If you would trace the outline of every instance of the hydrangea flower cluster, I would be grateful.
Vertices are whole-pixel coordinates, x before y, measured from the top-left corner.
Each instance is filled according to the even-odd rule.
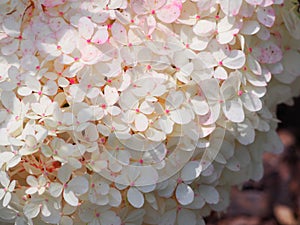
[[[293,96],[299,94],[297,87],[300,74],[300,24],[299,1],[289,0],[94,0],[87,1],[72,0],[1,0],[0,8],[0,219],[18,224],[105,225],[204,225],[204,218],[212,211],[224,211],[229,203],[230,188],[249,179],[260,179],[262,175],[262,155],[264,151],[278,152],[283,148],[275,132],[276,126],[275,108],[278,103],[290,101]]]

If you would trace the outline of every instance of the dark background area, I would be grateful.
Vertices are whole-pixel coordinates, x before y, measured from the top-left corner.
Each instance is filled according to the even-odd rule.
[[[231,204],[227,212],[222,215],[213,214],[207,219],[208,225],[300,225],[300,135],[300,98],[296,98],[294,106],[288,106],[283,104],[278,106],[277,114],[280,122],[278,129],[278,133],[285,146],[284,152],[278,155],[267,153],[264,156],[264,176],[262,180],[257,182],[250,181],[244,184],[240,190],[236,188],[232,190],[231,199]]]

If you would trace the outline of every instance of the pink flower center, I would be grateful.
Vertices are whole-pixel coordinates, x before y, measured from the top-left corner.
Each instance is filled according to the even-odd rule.
[[[178,184],[180,184],[184,181],[180,178],[178,178],[177,181]]]

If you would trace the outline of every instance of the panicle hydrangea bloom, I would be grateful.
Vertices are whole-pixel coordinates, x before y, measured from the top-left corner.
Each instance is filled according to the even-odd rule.
[[[283,102],[291,103],[292,97],[300,94],[300,43],[300,2],[295,0],[95,0],[88,1],[71,0],[1,0],[0,6],[0,220],[21,224],[158,225],[205,225],[204,218],[212,211],[224,211],[229,203],[230,187],[250,179],[259,180],[262,175],[262,155],[265,151],[280,152],[283,146],[276,134],[276,105]]]

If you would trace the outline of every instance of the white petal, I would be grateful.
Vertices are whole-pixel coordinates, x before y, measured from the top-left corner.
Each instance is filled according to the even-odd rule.
[[[162,141],[166,138],[166,136],[164,132],[157,130],[153,128],[149,128],[145,133],[145,134],[149,140],[157,142]]]
[[[38,186],[38,182],[36,178],[33,176],[29,175],[26,179],[26,181],[29,185],[34,187],[37,186]]]
[[[2,171],[0,171],[0,182],[3,187],[7,188],[9,186],[10,180],[9,176],[4,172]]]
[[[3,46],[1,49],[1,53],[4,55],[11,55],[17,51],[19,46],[19,42],[17,40],[13,40],[12,42],[8,44]]]
[[[193,202],[194,198],[194,193],[191,187],[188,185],[184,183],[182,183],[178,185],[176,189],[176,198],[180,204],[185,205],[187,205]]]
[[[239,123],[243,121],[245,117],[242,104],[240,100],[238,99],[233,100],[225,101],[222,106],[223,111],[226,117],[233,122]]]
[[[118,22],[114,22],[111,28],[111,32],[114,39],[118,42],[122,44],[127,44],[128,40],[127,33],[127,31],[123,25]]]
[[[58,179],[63,183],[68,183],[66,182],[70,179],[72,171],[71,167],[68,165],[66,164],[62,166],[58,171]]]
[[[38,192],[38,188],[36,187],[32,187],[28,188],[25,192],[26,194],[30,194],[31,195],[37,192]]]
[[[300,59],[300,53],[295,50],[289,50],[284,53],[283,59],[283,63],[285,67],[285,71],[292,75],[293,76],[299,76],[300,74],[300,67],[299,63]]]
[[[236,16],[238,14],[243,1],[241,0],[233,0],[235,1],[229,0],[220,0],[220,5],[223,12],[228,16]]]
[[[0,190],[0,199],[1,201],[4,196],[6,192],[5,191],[2,187]]]
[[[63,196],[66,202],[72,206],[78,206],[79,201],[78,200],[78,199],[74,193],[74,192],[69,189],[65,189],[63,193]]]
[[[4,196],[3,203],[2,203],[5,208],[9,203],[12,197],[12,194],[9,192],[7,192]]]
[[[176,224],[176,219],[177,213],[175,208],[174,210],[166,211],[168,212],[164,213],[160,219],[159,224],[157,225],[172,225]]]
[[[173,109],[177,109],[184,101],[184,94],[180,91],[175,91],[177,92],[173,92],[169,93],[169,94],[166,99],[166,103],[165,103],[168,110]]]
[[[89,183],[87,179],[85,177],[81,176],[78,176],[74,178],[68,183],[68,188],[70,188],[74,193],[79,194],[83,194],[87,192],[88,190]]]
[[[228,76],[227,72],[223,67],[219,66],[218,66],[215,71],[214,76],[214,77],[218,79],[225,80]]]
[[[178,214],[178,225],[196,225],[197,223],[197,219],[195,213],[193,211],[185,209],[181,210],[180,210]]]
[[[139,108],[142,113],[147,114],[152,114],[154,110],[154,105],[150,102],[144,101],[140,106],[140,108]]]
[[[121,220],[119,216],[117,216],[115,212],[111,211],[106,211],[102,213],[99,220],[100,220],[100,224],[98,225],[106,224],[113,225],[117,225],[121,224]]]
[[[25,204],[24,208],[23,208],[25,216],[29,218],[34,218],[38,215],[40,211],[40,207],[39,204],[29,203],[30,204]]]
[[[109,194],[109,205],[113,207],[117,207],[121,204],[122,200],[122,197],[120,191],[116,190],[118,189],[112,188],[111,187]]]
[[[104,44],[108,39],[109,35],[107,29],[108,28],[104,26],[100,26],[102,27],[99,27],[97,32],[94,35],[92,39],[92,42],[98,44]]]
[[[148,121],[147,117],[143,114],[142,113],[138,113],[136,116],[135,121],[135,126],[138,131],[145,131],[148,127]]]
[[[173,130],[174,123],[173,121],[169,119],[170,118],[166,116],[162,116],[159,120],[159,123],[161,130],[167,134],[170,134]]]
[[[191,181],[192,181],[198,177],[199,177],[202,170],[202,168],[201,164],[197,161],[192,161],[185,165],[181,172],[181,176],[182,180],[186,182]]]
[[[257,75],[261,75],[262,74],[262,70],[261,66],[257,60],[255,59],[254,58],[252,55],[248,55],[247,59],[247,63],[249,68],[253,73]]]
[[[220,196],[219,198],[219,194],[218,192],[215,188],[211,186],[201,184],[199,188],[199,192],[201,193],[203,198],[204,198],[206,202],[210,204],[214,204],[218,203]]]
[[[49,187],[49,193],[54,197],[59,197],[61,194],[63,190],[63,185],[59,183],[56,183],[52,182]]]
[[[89,39],[90,39],[94,32],[94,25],[91,20],[86,17],[82,17],[79,19],[78,28],[79,34],[83,37],[88,40]]]
[[[262,103],[260,99],[255,95],[252,93],[245,93],[241,96],[241,100],[242,100],[245,107],[247,109],[250,111],[254,112],[258,111],[262,109]]]
[[[180,109],[174,110],[170,112],[170,117],[175,123],[180,124],[188,124],[192,119],[192,115],[190,111],[186,109],[182,109],[184,108]]]
[[[111,106],[115,104],[118,100],[119,99],[119,95],[117,89],[113,87],[111,87],[107,85],[104,89],[105,99],[108,104],[109,105]]]
[[[260,26],[258,22],[253,20],[254,21],[245,21],[243,22],[243,26],[240,32],[245,35],[253,35],[257,33],[260,29]]]
[[[195,96],[197,97],[194,97],[191,101],[193,108],[194,112],[198,115],[204,115],[208,113],[209,111],[209,107],[207,103],[204,101],[200,99],[202,98]]]
[[[129,188],[129,189],[127,193],[127,197],[129,202],[133,207],[137,208],[141,208],[144,204],[144,198],[143,194],[136,188],[133,187]]]
[[[22,57],[21,62],[21,66],[22,64],[23,69],[30,71],[36,71],[37,66],[39,65],[39,61],[38,58],[32,55],[27,55],[24,57]]]
[[[238,50],[232,50],[229,56],[223,60],[223,65],[231,69],[239,69],[243,67],[246,61],[245,55],[242,51]]]
[[[10,16],[6,17],[5,18],[3,21],[2,27],[4,32],[10,36],[14,37],[18,37],[20,33],[20,25],[16,20],[15,21],[13,17],[8,17]]]

